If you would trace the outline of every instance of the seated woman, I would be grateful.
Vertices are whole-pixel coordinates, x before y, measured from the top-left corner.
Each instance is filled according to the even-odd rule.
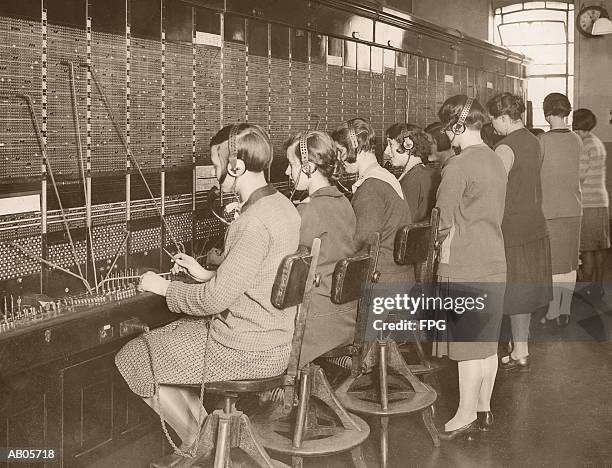
[[[259,126],[241,124],[223,127],[210,141],[211,159],[222,190],[236,192],[242,203],[240,216],[229,226],[225,243],[224,260],[215,272],[206,270],[186,254],[175,254],[176,269],[183,270],[202,283],[194,284],[168,281],[153,273],[142,275],[140,289],[165,296],[170,311],[189,315],[163,327],[152,331],[127,343],[116,356],[116,365],[132,391],[140,396],[174,428],[186,448],[196,439],[204,412],[201,401],[189,391],[178,388],[173,384],[197,384],[208,381],[261,378],[282,374],[288,363],[294,326],[294,313],[278,310],[270,304],[271,292],[279,264],[284,257],[296,251],[298,246],[300,218],[292,203],[265,181],[264,174],[272,159],[272,148],[268,135]]]
[[[349,200],[333,185],[339,176],[339,165],[333,140],[325,133],[318,131],[308,131],[297,134],[288,140],[286,154],[289,164],[286,173],[291,179],[297,190],[308,190],[309,199],[296,207],[301,216],[300,245],[310,246],[314,238],[321,238],[321,247],[317,272],[320,276],[320,282],[313,295],[301,353],[301,360],[304,364],[337,347],[352,343],[354,334],[357,304],[353,302],[341,305],[335,305],[330,302],[332,275],[337,262],[356,253],[353,238],[357,222]]]
[[[358,173],[359,177],[353,188],[354,194],[351,201],[356,217],[357,223],[354,238],[357,249],[364,247],[371,235],[376,232],[381,233],[381,249],[378,264],[378,270],[381,274],[381,283],[388,283],[414,281],[414,271],[412,266],[398,266],[393,259],[394,242],[397,231],[405,225],[414,221],[408,204],[405,199],[400,183],[390,172],[380,166],[375,155],[375,131],[365,119],[356,118],[345,122],[331,134],[340,153],[340,159],[345,163],[347,172]]]
[[[387,129],[387,148],[384,152],[391,156],[391,162],[394,167],[404,167],[403,172],[398,179],[413,216],[413,222],[420,222],[428,220],[435,204],[436,194],[441,178],[440,167],[429,163],[429,158],[434,144],[430,136],[417,126],[409,124],[395,124]]]

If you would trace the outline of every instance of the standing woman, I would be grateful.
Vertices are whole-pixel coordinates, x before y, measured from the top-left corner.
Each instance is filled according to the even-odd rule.
[[[381,249],[378,264],[378,270],[381,275],[380,283],[396,283],[414,281],[414,269],[410,266],[402,266],[395,264],[393,254],[395,237],[398,230],[405,225],[412,223],[413,219],[399,182],[394,175],[379,165],[375,153],[375,131],[365,119],[357,118],[345,122],[331,134],[340,154],[340,159],[345,163],[347,172],[356,173],[360,176],[352,188],[354,193],[351,201],[356,217],[357,224],[354,237],[356,249],[364,247],[373,233],[377,232],[381,233]]]
[[[242,203],[240,216],[228,228],[225,242],[224,259],[216,271],[208,271],[186,254],[174,255],[175,269],[186,271],[200,283],[170,282],[153,273],[147,273],[141,278],[140,289],[165,296],[170,311],[189,315],[166,326],[147,333],[127,343],[116,356],[116,365],[132,391],[141,397],[173,427],[186,448],[192,446],[198,434],[202,415],[206,414],[197,396],[174,385],[197,384],[210,381],[262,378],[279,375],[286,369],[291,348],[295,314],[288,310],[278,310],[271,303],[271,292],[279,264],[285,256],[295,252],[298,246],[300,220],[297,212],[289,200],[265,182],[264,173],[272,161],[272,148],[268,135],[259,126],[244,124],[225,126],[210,140],[211,159],[222,190],[236,192]]]
[[[507,268],[507,283],[505,295],[504,314],[509,315],[513,339],[512,352],[501,359],[501,369],[506,370],[520,369],[526,371],[529,367],[528,341],[531,313],[536,310],[547,305],[551,299],[551,287],[552,275],[549,240],[544,216],[542,210],[540,170],[542,157],[539,141],[523,124],[521,117],[526,110],[522,97],[508,93],[502,93],[491,99],[487,104],[487,109],[492,119],[492,124],[496,132],[504,138],[495,145],[495,151],[500,157],[508,174],[504,216],[502,224]]]
[[[321,247],[317,272],[320,276],[320,281],[313,294],[309,316],[305,331],[301,355],[301,360],[304,364],[335,348],[353,342],[357,304],[354,302],[341,305],[332,304],[330,300],[332,277],[335,266],[339,260],[354,255],[356,251],[353,239],[356,226],[356,220],[354,212],[349,201],[334,185],[339,176],[340,165],[337,157],[334,143],[330,136],[321,131],[306,131],[298,134],[286,142],[286,154],[289,164],[286,173],[291,179],[296,190],[308,190],[308,201],[296,206],[301,217],[300,244],[306,246],[311,245],[314,238],[321,238]]]
[[[582,193],[583,213],[580,238],[580,248],[582,264],[581,269],[583,276],[583,281],[589,283],[586,293],[599,300],[603,294],[603,280],[604,266],[607,250],[610,246],[609,223],[609,215],[608,211],[609,199],[606,187],[606,150],[601,140],[591,132],[597,122],[595,115],[588,109],[578,109],[573,112],[573,129],[581,138],[584,146],[580,159],[580,184]]]
[[[542,190],[542,206],[549,233],[552,263],[553,283],[562,283],[553,289],[553,298],[546,313],[541,322],[542,326],[547,327],[565,326],[569,323],[570,309],[576,278],[580,241],[582,206],[579,173],[579,162],[583,144],[581,139],[566,126],[566,119],[571,111],[571,104],[565,95],[558,93],[551,93],[544,98],[543,107],[545,117],[550,126],[550,130],[539,137],[543,153],[543,162],[541,170]]]
[[[440,167],[429,164],[429,160],[434,142],[421,128],[415,125],[397,123],[387,129],[387,147],[385,151],[391,158],[391,162],[394,167],[403,167],[403,171],[398,180],[402,188],[404,196],[407,201],[415,223],[429,220],[431,211],[435,205],[436,194],[441,178]]]
[[[456,95],[446,100],[438,114],[452,145],[461,149],[461,153],[450,159],[442,171],[442,180],[437,193],[437,206],[440,210],[440,235],[443,239],[438,269],[440,292],[443,298],[446,294],[465,300],[465,290],[486,300],[482,310],[461,310],[456,306],[447,319],[447,337],[434,343],[434,352],[440,357],[445,355],[458,362],[459,388],[460,395],[458,408],[454,417],[446,423],[442,438],[448,440],[478,429],[477,424],[488,427],[493,423],[490,402],[498,367],[497,346],[503,312],[504,284],[506,277],[506,264],[502,231],[507,175],[500,158],[483,142],[480,132],[487,119],[485,111],[478,101],[463,95]]]

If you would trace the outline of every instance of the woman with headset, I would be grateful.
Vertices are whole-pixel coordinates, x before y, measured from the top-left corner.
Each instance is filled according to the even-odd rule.
[[[435,205],[436,194],[441,178],[439,165],[431,165],[429,159],[435,141],[417,125],[396,123],[386,130],[387,142],[385,154],[389,156],[394,167],[403,167],[403,172],[398,179],[413,216],[413,222],[420,222],[429,220],[431,211]]]
[[[356,303],[337,305],[330,302],[332,275],[336,264],[339,260],[354,255],[356,251],[353,240],[356,224],[355,214],[348,199],[334,186],[340,175],[340,165],[337,157],[334,143],[330,136],[320,131],[304,131],[292,137],[285,143],[287,159],[289,163],[286,173],[290,178],[296,190],[307,190],[309,195],[306,201],[296,206],[301,217],[300,238],[300,245],[310,246],[314,238],[321,238],[321,247],[317,272],[320,276],[320,281],[313,294],[308,320],[304,336],[301,357],[302,364],[310,362],[319,356],[335,348],[352,342],[355,329]]]
[[[454,147],[460,148],[461,153],[450,159],[442,171],[442,180],[438,189],[436,206],[440,209],[440,236],[442,240],[438,270],[439,292],[446,302],[450,297],[455,305],[452,311],[447,309],[447,336],[439,336],[433,350],[440,357],[445,355],[458,362],[459,390],[460,395],[457,413],[446,424],[440,438],[449,440],[482,428],[486,430],[493,423],[490,402],[498,367],[497,349],[503,311],[504,285],[506,277],[506,263],[501,225],[504,211],[507,175],[501,160],[482,140],[480,132],[487,119],[486,112],[478,101],[463,95],[456,95],[446,100],[438,112],[446,134]],[[479,307],[462,307],[475,300]]]
[[[332,133],[341,160],[349,173],[358,173],[358,178],[352,188],[353,194],[351,201],[356,217],[357,223],[354,238],[357,249],[364,247],[371,235],[376,232],[381,233],[381,247],[378,265],[381,283],[403,283],[414,280],[414,272],[412,266],[399,266],[393,260],[394,242],[397,231],[402,227],[413,222],[413,218],[399,182],[394,175],[380,166],[375,154],[375,133],[369,122],[359,117],[345,122]]]
[[[263,378],[281,374],[286,368],[290,353],[295,315],[271,306],[271,292],[279,264],[284,257],[296,251],[298,246],[300,222],[299,215],[289,200],[265,182],[264,173],[272,161],[272,148],[268,135],[259,126],[243,124],[225,126],[210,140],[211,159],[222,190],[236,192],[241,201],[241,214],[227,229],[223,261],[215,272],[206,270],[193,258],[183,253],[175,254],[173,270],[186,272],[199,283],[193,284],[167,280],[153,273],[147,273],[141,277],[140,289],[165,296],[170,311],[188,315],[160,329],[153,330],[127,343],[116,356],[116,364],[132,391],[140,396],[173,427],[183,442],[181,454],[193,449],[205,411],[199,398],[173,384],[196,384],[211,381]]]

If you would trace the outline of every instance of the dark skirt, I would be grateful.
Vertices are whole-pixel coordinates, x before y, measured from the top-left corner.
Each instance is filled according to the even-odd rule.
[[[550,244],[552,267],[552,275],[568,273],[572,271],[577,270],[580,241],[581,217],[568,217],[548,219],[546,221],[550,240]]]
[[[609,216],[608,207],[599,207],[597,208],[584,208],[581,227],[580,240],[580,251],[591,251],[604,250],[610,248],[610,235]]]
[[[462,295],[462,288],[471,290],[470,295],[486,297],[485,307],[481,310],[475,310],[465,311],[460,314],[453,311],[438,311],[438,319],[446,320],[446,330],[437,330],[433,345],[432,354],[438,357],[448,356],[450,359],[458,361],[484,359],[497,354],[498,342],[502,323],[506,274],[502,273],[478,278],[456,278],[438,277],[438,296],[443,297]]]
[[[548,236],[521,245],[505,247],[507,267],[507,281],[504,302],[504,315],[529,314],[541,307],[547,306],[552,299],[552,267],[549,237]]]

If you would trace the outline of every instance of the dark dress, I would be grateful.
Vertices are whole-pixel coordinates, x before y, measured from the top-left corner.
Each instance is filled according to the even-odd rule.
[[[356,253],[353,240],[356,224],[355,214],[349,201],[336,187],[323,187],[310,195],[310,201],[297,206],[301,217],[300,244],[309,247],[317,236],[322,240],[317,272],[320,276],[320,282],[313,295],[304,337],[301,355],[302,364],[310,362],[317,357],[337,347],[352,343],[354,335],[357,306],[356,302],[339,305],[332,304],[330,298],[332,275],[337,262]]]
[[[510,148],[514,155],[514,160],[508,176],[504,216],[502,223],[507,266],[507,283],[505,295],[504,311],[505,315],[525,314],[547,305],[552,298],[552,271],[549,239],[545,220],[542,210],[542,194],[540,174],[542,155],[539,140],[524,127],[509,134],[496,144],[496,148],[504,145]]]
[[[405,198],[408,203],[413,218],[413,222],[417,223],[429,220],[433,208],[436,202],[436,193],[441,180],[441,169],[437,166],[431,165],[417,164],[399,178],[400,182]]]

